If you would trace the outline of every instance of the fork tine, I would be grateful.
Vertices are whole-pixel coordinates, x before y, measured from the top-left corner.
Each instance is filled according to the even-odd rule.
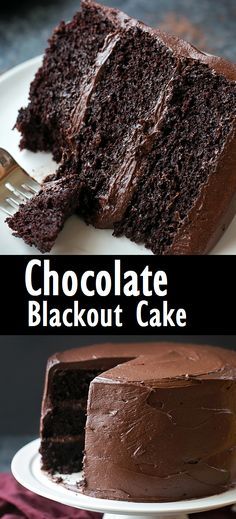
[[[28,175],[8,152],[0,147],[0,211],[6,215],[11,216],[18,210],[20,205],[28,202],[41,188],[37,181]]]
[[[24,198],[24,200],[27,199],[25,200],[30,200],[32,197],[32,195],[28,195],[30,194],[24,192],[18,188],[15,190],[18,191],[19,195],[20,196]]]
[[[14,213],[7,210],[5,207],[1,206],[0,205],[0,210],[6,214],[8,216],[12,216]]]
[[[33,182],[31,185],[27,184],[22,184],[22,186],[21,187],[30,192],[34,194],[37,194],[40,188],[39,186],[36,187],[34,187]],[[34,183],[35,185],[36,186],[36,183]]]
[[[20,203],[13,198],[11,197],[7,198],[6,197],[6,202],[10,205],[15,209],[19,207],[20,205]]]
[[[5,187],[18,198],[19,198],[24,202],[28,199],[32,198],[26,193],[25,193],[18,188],[12,185],[11,183],[7,182],[6,184],[5,182]]]

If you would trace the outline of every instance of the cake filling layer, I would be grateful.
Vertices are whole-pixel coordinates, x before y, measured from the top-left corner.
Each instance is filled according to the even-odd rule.
[[[132,159],[134,150],[140,140],[140,129],[149,125],[161,103],[162,93],[173,73],[176,63],[172,52],[158,40],[140,28],[131,27],[113,35],[97,60],[98,64],[91,81],[89,101],[85,93],[86,103],[86,109],[84,113],[79,108],[79,126],[76,118],[72,126],[75,150],[79,150],[78,163],[81,173],[81,178],[85,180],[85,191],[88,195],[88,208],[83,204],[82,212],[87,221],[91,222],[100,227],[112,227],[113,222],[118,220],[123,213],[133,190],[135,186],[137,172]]]

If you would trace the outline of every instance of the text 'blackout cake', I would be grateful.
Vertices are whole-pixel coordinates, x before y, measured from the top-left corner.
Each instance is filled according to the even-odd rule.
[[[71,350],[55,355],[48,360],[41,419],[41,442],[42,468],[52,473],[58,472],[66,474],[80,471],[83,467],[84,477],[81,491],[90,496],[109,499],[150,502],[173,501],[207,496],[222,492],[232,487],[236,481],[236,352],[204,346],[158,343],[108,344]]]
[[[30,87],[30,101],[28,107],[20,110],[16,125],[22,135],[21,148],[52,151],[54,158],[62,163],[53,179],[64,178],[64,186],[75,175],[79,186],[78,204],[74,203],[74,193],[66,195],[73,200],[67,203],[89,223],[99,228],[112,228],[116,236],[124,235],[137,243],[143,243],[156,254],[205,254],[212,248],[230,222],[235,212],[236,195],[236,67],[222,59],[202,53],[185,42],[148,27],[117,10],[104,7],[87,0],[83,0],[81,10],[70,23],[61,23],[53,33],[41,67]],[[63,221],[68,217],[67,209],[54,229],[53,239],[47,240],[47,206],[44,207],[45,223],[41,227],[41,237],[35,226],[40,210],[40,204],[33,199],[8,221],[15,234],[44,252],[50,250]],[[27,223],[31,214],[31,230]],[[55,205],[59,195],[55,191]]]

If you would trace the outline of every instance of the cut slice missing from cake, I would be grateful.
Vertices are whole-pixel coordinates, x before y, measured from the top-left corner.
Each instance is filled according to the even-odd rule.
[[[152,29],[114,9],[110,9],[86,0],[82,4],[82,9],[69,24],[61,23],[52,36],[41,67],[31,85],[30,102],[27,108],[20,110],[16,125],[22,135],[21,146],[34,150],[50,149],[61,164],[53,179],[66,178],[75,173],[83,186],[80,198],[79,213],[88,223],[100,228],[112,228],[116,236],[124,235],[137,243],[143,243],[156,254],[205,254],[213,247],[232,219],[236,205],[236,67],[222,59],[204,54],[183,41]],[[24,213],[14,226],[15,234],[24,238]],[[32,222],[35,217],[32,205]]]
[[[66,351],[50,358],[47,369],[41,419],[41,440],[42,468],[52,473],[57,472],[67,474],[84,470],[84,478],[80,489],[87,495],[100,498],[139,502],[160,502],[205,497],[225,491],[236,484],[236,424],[235,420],[236,406],[236,352],[204,346],[164,343],[108,344]]]
[[[71,350],[52,356],[48,362],[46,376],[41,418],[41,450],[43,468],[51,472],[58,471],[62,473],[78,472],[82,469],[88,392],[91,381],[99,374],[115,366],[123,361],[128,361],[138,352],[142,352],[142,346],[136,345],[130,347],[128,352],[125,343],[121,348],[117,348],[113,345],[107,344],[105,345]]]

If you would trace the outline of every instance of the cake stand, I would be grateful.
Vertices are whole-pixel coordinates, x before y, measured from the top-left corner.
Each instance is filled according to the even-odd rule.
[[[236,489],[231,490],[224,493],[207,498],[186,501],[166,503],[138,503],[101,499],[89,497],[84,495],[79,492],[75,485],[81,478],[81,474],[75,474],[68,476],[55,475],[54,480],[42,471],[40,467],[39,440],[34,440],[18,451],[12,461],[12,472],[16,480],[22,485],[31,491],[41,496],[75,508],[97,512],[105,513],[104,519],[131,519],[135,516],[139,519],[187,519],[188,514],[212,510],[236,503]],[[58,483],[59,476],[63,481]]]

